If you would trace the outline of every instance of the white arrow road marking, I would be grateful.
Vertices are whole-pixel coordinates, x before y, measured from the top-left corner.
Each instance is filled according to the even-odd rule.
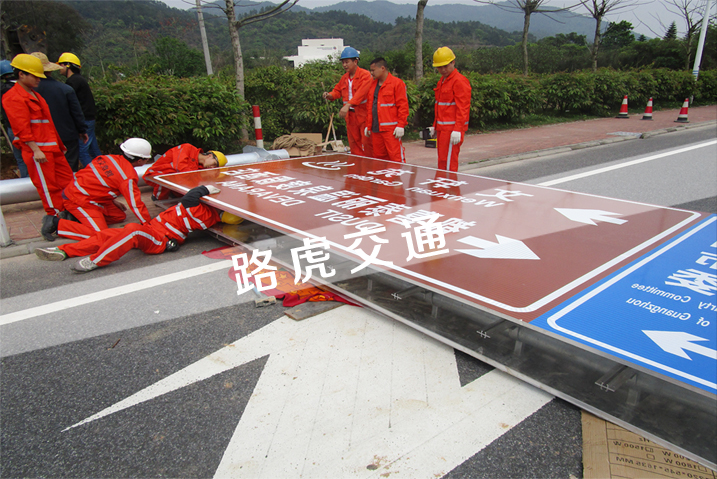
[[[717,360],[717,350],[711,349],[704,346],[692,343],[695,341],[708,341],[708,339],[693,335],[689,333],[678,331],[651,331],[643,330],[644,333],[662,349],[667,352],[689,360],[693,359],[685,353],[685,350],[713,359]]]
[[[76,427],[270,354],[266,365],[217,469],[215,477],[376,477],[383,475],[412,478],[441,476],[460,464],[547,403],[551,396],[497,370],[492,371],[464,387],[460,386],[453,349],[397,322],[379,316],[365,309],[344,306],[333,311],[299,322],[284,317],[69,428]]]
[[[459,242],[482,249],[476,250],[475,249],[469,250],[455,250],[479,258],[506,259],[525,259],[536,260],[541,259],[521,241],[501,236],[496,234],[497,243],[470,236],[458,239]]]
[[[598,225],[594,221],[599,221],[621,225],[627,222],[627,220],[620,219],[611,217],[611,215],[621,215],[618,213],[607,212],[602,210],[582,209],[556,208],[554,209],[572,221],[594,225]]]

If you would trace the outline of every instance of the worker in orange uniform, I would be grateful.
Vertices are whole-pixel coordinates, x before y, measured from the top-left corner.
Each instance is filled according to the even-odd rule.
[[[143,176],[143,180],[149,185],[153,187],[153,200],[163,200],[168,199],[171,195],[171,191],[164,187],[152,181],[152,177],[160,175],[226,166],[227,160],[226,156],[218,151],[209,151],[205,153],[200,149],[190,144],[186,143],[169,150],[149,167]]]
[[[386,59],[378,58],[371,62],[370,70],[374,80],[371,84],[367,95],[368,99],[367,118],[364,130],[364,134],[372,139],[373,155],[376,158],[405,163],[405,149],[402,144],[402,140],[408,120],[409,110],[405,83],[388,72]]]
[[[179,246],[185,241],[189,233],[196,230],[205,230],[220,221],[230,224],[239,224],[243,219],[229,213],[218,211],[214,208],[200,202],[202,196],[219,193],[219,189],[213,186],[200,186],[192,189],[182,197],[179,204],[162,212],[149,222],[142,225],[131,223],[121,228],[112,228],[93,233],[91,236],[76,243],[71,243],[52,248],[39,248],[34,251],[40,259],[51,261],[61,261],[69,257],[89,256],[72,265],[72,269],[76,272],[84,273],[109,264],[119,259],[130,250],[136,248],[147,254],[159,254],[178,250]]]
[[[438,170],[458,171],[458,156],[468,127],[470,110],[471,92],[470,81],[455,68],[455,55],[449,47],[441,47],[433,54],[433,65],[441,75],[435,90],[435,114],[433,126],[428,129],[432,137],[437,136]]]
[[[126,199],[132,211],[142,225],[152,220],[141,198],[141,194],[137,183],[139,179],[134,167],[143,165],[146,159],[151,158],[151,145],[147,140],[139,138],[130,138],[120,145],[123,155],[100,155],[76,174],[75,180],[63,192],[66,208],[80,223],[54,217],[47,224],[43,219],[42,234],[47,235],[57,234],[71,239],[83,239],[95,232],[107,229],[109,224],[119,223],[126,219],[125,206],[116,200],[121,194]]]
[[[325,99],[333,101],[339,98],[343,98],[343,106],[339,112],[339,116],[346,120],[350,151],[354,155],[372,157],[372,147],[370,139],[364,135],[363,131],[367,114],[367,95],[372,79],[371,74],[366,70],[359,67],[359,52],[351,47],[347,47],[341,52],[340,59],[345,73],[331,91],[322,93]]]
[[[65,208],[61,191],[72,181],[73,173],[63,154],[66,150],[56,129],[47,103],[35,90],[39,84],[41,78],[46,78],[41,60],[29,54],[19,54],[12,60],[11,65],[18,75],[18,81],[2,98],[2,104],[15,136],[14,145],[20,149],[30,177],[38,192],[47,216],[56,218]],[[55,237],[45,236],[47,240],[53,241]],[[50,220],[43,219],[43,225]]]

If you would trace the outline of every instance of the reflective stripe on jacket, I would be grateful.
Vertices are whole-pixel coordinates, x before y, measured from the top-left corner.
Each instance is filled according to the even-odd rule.
[[[446,77],[440,78],[435,89],[435,111],[434,128],[439,131],[458,131],[463,132],[467,132],[470,112],[471,88],[469,80],[455,69],[454,71]]]
[[[60,153],[66,151],[53,122],[49,108],[46,102],[39,93],[35,92],[35,97],[21,87],[17,82],[2,98],[3,109],[7,116],[16,139],[12,142],[19,149],[26,143],[34,141],[42,151]]]
[[[134,168],[124,157],[117,155],[103,155],[97,157],[86,167],[75,174],[75,181],[65,188],[64,194],[68,199],[81,206],[90,203],[99,204],[111,202],[120,195],[124,196],[131,210],[143,225],[151,219],[147,209],[141,199],[141,193],[138,186],[138,176]]]
[[[189,233],[196,230],[205,230],[220,221],[220,215],[216,209],[202,203],[187,209],[180,203],[175,206],[164,211],[152,220],[151,226],[155,228],[162,228],[167,231],[167,236],[176,239],[180,244],[184,242]]]
[[[405,83],[401,80],[389,73],[385,81],[380,87],[378,95],[378,105],[377,109],[379,124],[379,131],[384,132],[391,132],[397,127],[405,128],[408,122],[409,110]],[[369,130],[372,128],[373,118],[372,112],[375,90],[378,84],[378,80],[374,80],[371,84],[367,96],[368,101],[367,106],[367,117],[365,125]]]

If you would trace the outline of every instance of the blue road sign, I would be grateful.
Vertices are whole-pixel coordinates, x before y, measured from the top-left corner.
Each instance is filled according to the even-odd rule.
[[[713,394],[717,392],[717,216],[713,215],[690,229],[535,320],[531,324],[681,381],[696,386]]]

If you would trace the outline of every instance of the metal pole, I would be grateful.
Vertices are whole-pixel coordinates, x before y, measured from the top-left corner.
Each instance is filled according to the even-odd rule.
[[[706,0],[705,7],[705,12],[702,21],[701,29],[692,73],[696,80],[698,77],[705,41],[706,35],[708,29],[711,7],[710,0]],[[714,1],[717,3],[717,0]]]
[[[14,244],[14,241],[11,239],[5,223],[4,216],[0,208],[0,247],[6,247]]]
[[[213,73],[208,45],[203,16],[201,4],[201,0],[196,0],[197,12],[198,20],[203,48],[206,67],[207,75],[212,75]]]

